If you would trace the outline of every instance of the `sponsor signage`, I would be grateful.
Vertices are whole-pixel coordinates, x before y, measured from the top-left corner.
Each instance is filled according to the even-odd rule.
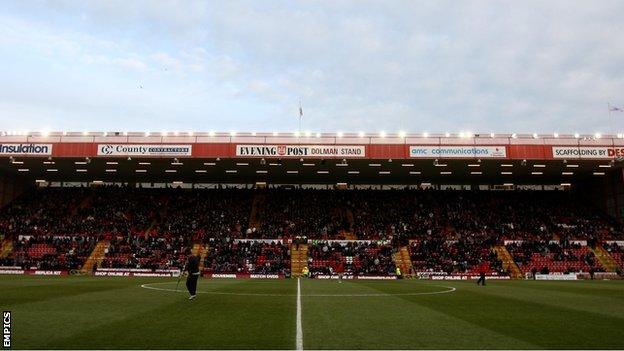
[[[410,157],[417,158],[506,158],[507,156],[505,146],[410,146]]]
[[[281,277],[277,274],[250,274],[249,277],[251,279],[278,279]]]
[[[480,276],[478,275],[433,275],[428,279],[435,280],[475,280],[480,278]],[[510,276],[509,276],[486,275],[486,279],[491,280],[511,280]]]
[[[624,157],[624,147],[567,147],[553,146],[552,148],[553,158],[557,159],[568,158],[593,159],[607,159]]]
[[[180,273],[168,272],[141,272],[119,271],[97,271],[93,274],[96,276],[112,276],[135,277],[178,277]]]
[[[203,276],[207,278],[211,278],[234,279],[280,279],[284,278],[284,274],[259,274],[237,273],[204,273]]]
[[[354,275],[346,274],[342,276],[342,279],[349,280],[357,279],[360,280],[395,280],[398,278],[393,275]],[[336,274],[331,275],[321,274],[316,274],[312,276],[316,279],[326,280],[335,279],[340,279],[340,276]]]
[[[25,271],[22,269],[18,267],[17,268],[11,267],[0,267],[0,274],[3,275],[21,275],[25,274]]]
[[[168,270],[158,270],[142,269],[106,268],[102,268],[93,273],[96,276],[113,276],[136,277],[179,277],[181,271],[176,269]]]
[[[249,242],[260,243],[266,243],[270,244],[277,243],[281,243],[284,241],[281,239],[234,239],[233,242],[236,243],[244,242],[245,243]]]
[[[324,158],[341,157],[351,157],[355,158],[360,157],[365,157],[365,146],[359,145],[236,145],[236,156],[241,157],[320,157]]]
[[[315,274],[311,276],[314,278],[323,280],[336,279],[340,279],[340,276],[338,275]],[[343,274],[342,279],[355,279],[355,277],[351,275],[344,275]]]
[[[39,155],[44,156],[52,154],[52,144],[43,144],[21,143],[2,143],[0,146],[0,155],[32,155],[36,156]]]
[[[357,276],[356,279],[363,280],[395,280],[398,278],[395,276],[367,276],[359,275],[361,276]]]
[[[152,144],[98,144],[97,151],[97,156],[191,156],[192,150],[192,145],[174,145]]]
[[[609,241],[604,241],[608,244],[612,244],[614,243],[621,247],[624,247],[624,240],[607,240]]]
[[[594,279],[598,279],[598,280],[602,279],[613,280],[621,280],[622,278],[616,273],[618,272],[595,272],[594,275]],[[591,275],[587,272],[582,272],[584,273],[578,273],[576,274],[578,279],[591,279]]]
[[[575,274],[536,274],[535,277],[536,280],[577,280],[577,275]]]
[[[35,270],[31,273],[34,275],[66,275],[67,273],[67,271],[55,270]]]
[[[216,278],[234,279],[238,278],[237,277],[237,274],[236,274],[217,273],[209,275],[209,277]]]
[[[3,275],[66,275],[70,273],[65,270],[46,270],[30,269],[26,270],[14,267],[0,267],[0,274]]]

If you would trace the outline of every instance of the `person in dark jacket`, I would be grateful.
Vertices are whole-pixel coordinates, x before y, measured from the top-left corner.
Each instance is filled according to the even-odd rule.
[[[187,269],[188,275],[186,281],[186,286],[188,291],[190,295],[189,300],[193,300],[196,296],[197,284],[200,273],[199,269],[199,265],[200,257],[192,255],[188,257]]]
[[[485,281],[486,277],[485,278],[485,273],[482,269],[480,272],[480,276],[478,280],[477,281],[477,285],[481,285],[484,286],[486,285]]]

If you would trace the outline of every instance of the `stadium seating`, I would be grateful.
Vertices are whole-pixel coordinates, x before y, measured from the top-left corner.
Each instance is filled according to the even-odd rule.
[[[105,256],[101,265],[102,268],[135,268],[166,269],[183,265],[187,252],[192,245],[188,237],[183,236],[151,237],[136,236],[134,237],[116,237],[110,240],[110,245],[105,251]]]
[[[205,270],[210,273],[230,273],[253,274],[284,274],[289,272],[290,268],[290,255],[288,246],[277,240],[268,242],[256,241],[231,241],[228,239],[212,240],[209,244],[210,249],[205,259],[204,264]]]
[[[604,242],[603,246],[604,248],[610,255],[614,260],[619,267],[620,269],[624,271],[624,247],[620,246],[616,243],[609,244]]]
[[[392,246],[387,243],[369,242],[324,242],[314,242],[309,248],[309,260],[308,264],[311,275],[322,274],[329,274],[339,272],[345,273],[351,275],[381,275],[394,274],[395,268],[392,258]]]
[[[477,274],[481,272],[492,274],[505,274],[502,268],[502,263],[487,241],[468,241],[464,240],[454,241],[450,241],[442,239],[430,239],[413,241],[410,246],[411,256],[414,268],[418,271],[422,271],[445,272],[451,274]]]
[[[10,266],[19,266],[25,269],[35,268],[38,269],[54,269],[52,270],[65,269],[70,270],[75,269],[79,269],[95,246],[97,238],[89,236],[65,237],[39,236],[32,236],[19,238],[14,243],[13,251],[9,257],[4,259],[3,265]]]
[[[399,251],[409,248],[414,270],[440,270],[449,273],[487,271],[493,273],[505,273],[492,247],[509,240],[519,240],[529,243],[581,240],[594,244],[605,240],[622,238],[622,226],[577,199],[569,192],[537,191],[373,190],[249,189],[220,188],[216,189],[146,189],[117,186],[91,188],[38,188],[25,193],[3,209],[0,215],[0,233],[13,240],[14,251],[3,262],[12,259],[18,264],[79,268],[89,255],[88,250],[100,239],[111,239],[111,245],[102,262],[103,267],[139,267],[164,268],[178,266],[185,250],[197,243],[207,244],[211,248],[204,262],[206,268],[216,272],[235,271],[279,271],[289,268],[288,246],[284,245],[277,253],[267,253],[272,259],[265,259],[267,247],[237,243],[235,239],[282,239],[287,241],[297,236],[312,240],[355,239],[390,242],[389,247]],[[546,268],[555,272],[600,269],[600,264],[586,247],[554,247],[526,244],[506,246],[523,271]],[[346,264],[345,257],[356,257],[346,268],[355,272],[390,271],[392,253],[384,247],[345,256],[332,244],[337,256],[324,258],[317,245],[311,245],[309,254],[314,261],[310,268],[317,271],[327,264]],[[375,255],[387,266],[380,268],[367,264]],[[70,255],[63,240],[69,240],[78,246]],[[613,259],[622,265],[621,252],[611,248]],[[33,238],[34,242],[20,243],[24,236]],[[84,242],[64,238],[85,238]],[[216,253],[229,255],[221,260]],[[244,249],[242,255],[233,251]]]
[[[601,264],[596,260],[592,251],[586,246],[571,244],[562,245],[557,241],[546,242],[524,241],[524,242],[505,245],[510,253],[511,253],[521,269],[524,273],[530,272],[534,269],[538,272],[548,273],[549,272],[587,272],[591,270],[598,271],[602,269]]]

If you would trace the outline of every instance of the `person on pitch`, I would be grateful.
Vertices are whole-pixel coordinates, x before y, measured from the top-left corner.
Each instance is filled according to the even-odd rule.
[[[485,270],[481,269],[479,275],[479,279],[477,281],[477,285],[480,285],[485,286],[486,284],[486,277]]]
[[[199,265],[200,257],[191,254],[188,259],[187,264],[187,271],[188,273],[186,281],[186,286],[188,291],[190,295],[189,300],[193,300],[196,296],[197,284],[200,273],[199,269]]]
[[[342,283],[343,278],[344,276],[344,272],[345,268],[343,263],[338,263],[336,267],[336,271],[338,275],[338,283]]]

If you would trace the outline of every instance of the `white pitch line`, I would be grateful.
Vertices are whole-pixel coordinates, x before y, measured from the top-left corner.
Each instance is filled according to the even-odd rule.
[[[303,350],[303,342],[302,319],[302,315],[301,298],[300,277],[297,280],[297,299],[296,322],[296,350]]]
[[[433,295],[450,293],[456,291],[455,287],[436,285],[428,285],[431,286],[442,287],[448,290],[429,292],[401,293],[395,293],[391,294],[385,293],[355,294],[310,294],[306,295],[302,294],[299,296],[310,297],[382,297],[405,296]],[[240,293],[230,292],[208,291],[197,291],[197,293],[220,295],[245,296],[283,297],[296,296],[296,294],[279,294],[257,293]],[[154,287],[150,285],[165,284],[171,284],[171,282],[165,282],[161,283],[157,283],[141,284],[140,287],[146,289],[171,292],[185,292],[181,290],[177,291],[175,289],[161,288]]]

